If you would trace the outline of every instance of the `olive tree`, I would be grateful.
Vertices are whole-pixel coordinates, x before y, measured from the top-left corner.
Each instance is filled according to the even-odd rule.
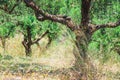
[[[26,17],[25,17],[19,21],[18,22],[17,26],[18,25],[19,25],[19,29],[18,30],[21,34],[22,32],[23,38],[23,39],[22,43],[25,49],[26,56],[31,56],[32,54],[32,47],[31,49],[32,45],[36,44],[39,46],[40,46],[38,42],[49,32],[46,30],[42,31],[41,28],[40,22],[39,24],[38,21],[36,21],[35,17],[34,17],[30,15],[26,15]]]
[[[80,6],[79,8],[81,9],[79,13],[81,16],[81,18],[79,24],[75,24],[77,23],[75,22],[74,21],[71,17],[65,15],[61,15],[48,13],[41,8],[41,6],[47,6],[45,5],[39,5],[38,7],[38,3],[36,5],[36,1],[37,2],[39,1],[27,0],[22,0],[24,2],[27,7],[32,9],[35,15],[37,20],[41,22],[43,22],[47,20],[54,22],[60,23],[64,25],[70,29],[76,36],[76,40],[74,41],[78,49],[79,53],[80,54],[76,54],[74,51],[74,54],[76,58],[76,62],[75,66],[74,66],[77,71],[80,72],[81,70],[82,76],[78,73],[81,78],[77,78],[80,79],[82,78],[82,80],[88,80],[89,73],[88,69],[90,69],[84,64],[83,63],[81,68],[80,59],[82,58],[84,63],[85,63],[91,67],[89,68],[92,68],[91,65],[90,61],[88,57],[87,51],[88,45],[90,42],[93,34],[98,30],[102,28],[114,28],[119,26],[120,24],[120,20],[116,21],[117,22],[113,22],[102,24],[98,24],[94,23],[94,25],[91,21],[91,17],[90,13],[92,9],[91,8],[92,5],[90,5],[96,1],[98,0],[76,0],[78,1]],[[4,6],[2,7],[1,8],[1,9],[9,13],[11,13],[15,7],[11,8],[10,10],[6,9],[6,7]],[[17,3],[21,0],[16,0],[16,4]],[[94,80],[93,78],[90,80]]]

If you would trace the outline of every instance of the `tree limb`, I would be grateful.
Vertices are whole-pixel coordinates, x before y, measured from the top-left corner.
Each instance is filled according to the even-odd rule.
[[[27,40],[24,36],[24,40],[22,42],[23,46],[27,49],[28,48],[27,45]]]
[[[18,3],[14,4],[14,5],[9,12],[10,15],[13,11],[18,5]]]
[[[40,36],[40,37],[33,41],[32,40],[32,44],[38,43],[38,41],[42,39],[48,32],[47,30],[45,33]]]
[[[72,19],[66,16],[55,15],[49,14],[40,9],[33,1],[34,0],[24,0],[24,1],[26,5],[27,6],[31,8],[35,11],[36,18],[40,21],[49,20],[60,23],[66,25],[72,30],[74,30],[76,26],[72,20],[70,20]]]
[[[89,24],[89,28],[91,33],[93,33],[98,30],[102,28],[114,28],[120,26],[120,20],[116,21],[118,22],[112,22],[104,24],[97,25],[95,24]]]

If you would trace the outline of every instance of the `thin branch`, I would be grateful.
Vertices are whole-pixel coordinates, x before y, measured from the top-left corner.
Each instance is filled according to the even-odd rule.
[[[38,14],[40,13],[36,11],[35,14],[36,18],[40,21],[43,21],[47,19],[40,14]]]
[[[34,0],[24,0],[24,1],[26,5],[27,6],[31,8],[35,11],[36,18],[40,21],[49,20],[60,23],[66,25],[72,30],[74,30],[76,26],[73,21],[72,21],[70,17],[64,16],[55,15],[49,14],[40,9],[33,1]]]
[[[13,11],[18,5],[18,3],[14,4],[14,5],[10,11],[9,12],[10,15]]]
[[[38,43],[38,41],[40,41],[48,32],[47,30],[45,33],[40,36],[40,37],[33,41],[32,40],[32,44]]]
[[[4,7],[0,7],[0,9],[6,11]]]
[[[93,24],[89,24],[89,28],[91,32],[92,33],[93,33],[98,30],[102,28],[114,28],[120,26],[120,20],[116,21],[118,22],[112,22],[105,24],[97,25]]]
[[[22,31],[20,30],[19,30],[18,31],[18,32],[24,35],[26,34]]]
[[[27,45],[27,40],[25,36],[24,39],[22,42],[23,46],[27,49],[28,48]]]

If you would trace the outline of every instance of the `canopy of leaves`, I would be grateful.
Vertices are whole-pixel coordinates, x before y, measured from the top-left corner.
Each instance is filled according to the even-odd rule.
[[[0,37],[6,37],[13,36],[14,32],[15,26],[13,23],[9,22],[5,23],[4,22],[1,26],[0,24]]]

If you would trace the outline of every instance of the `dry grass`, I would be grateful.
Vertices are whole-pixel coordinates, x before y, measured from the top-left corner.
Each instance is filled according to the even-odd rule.
[[[52,42],[51,46],[53,47],[48,47],[47,49],[45,48],[47,43],[47,39],[46,37],[44,38],[40,41],[40,47],[38,47],[35,45],[32,46],[32,54],[33,52],[32,57],[33,61],[31,62],[36,63],[52,66],[58,68],[66,68],[71,67],[74,63],[75,59],[73,53],[72,54],[73,50],[73,45],[72,47],[73,44],[68,40],[66,39],[68,38],[64,39],[64,43],[62,40],[59,42],[54,42],[56,41]],[[4,52],[2,47],[0,50],[0,53],[13,56],[16,57],[20,56],[25,57],[25,51],[23,45],[21,44],[23,37],[22,35],[17,35],[13,38],[11,38],[7,40],[6,45],[6,53],[2,53]],[[71,46],[69,46],[70,44]],[[63,65],[60,65],[61,64]]]
[[[4,74],[4,76],[1,76],[1,80],[60,80],[59,76],[51,76],[47,74],[31,73],[28,73],[24,75],[18,74],[14,75],[9,73],[8,74]]]
[[[52,42],[52,44],[46,50],[47,38],[48,37],[43,38],[39,43],[40,43],[40,47],[38,47],[35,45],[32,46],[32,51],[33,53],[31,58],[27,57],[26,59],[25,54],[25,53],[23,45],[22,46],[21,42],[24,36],[16,34],[17,35],[13,38],[7,39],[6,46],[6,53],[4,53],[4,51],[2,47],[0,47],[0,53],[3,55],[13,55],[10,57],[12,57],[11,59],[7,59],[7,61],[5,58],[0,61],[0,80],[69,80],[67,76],[59,74],[57,75],[50,75],[48,74],[50,71],[65,68],[69,68],[73,66],[75,62],[75,58],[73,54],[73,45],[74,45],[71,40],[70,41],[68,37],[63,37],[59,38]],[[120,80],[120,63],[115,63],[114,59],[113,58],[109,60],[109,61],[104,64],[103,64],[98,60],[93,58],[94,63],[98,71],[97,72],[97,76],[98,80]],[[24,73],[24,74],[20,72],[19,74],[19,71],[22,69],[24,71],[28,72],[32,70],[33,72],[28,73]],[[48,73],[37,73],[45,70],[46,71],[47,69]],[[34,71],[38,71],[39,72],[34,72]],[[18,71],[18,72],[16,74],[16,71]],[[13,72],[13,73],[11,72],[12,70]]]
[[[6,44],[6,51],[4,54],[4,50],[1,46],[0,51],[0,52],[3,56],[3,58],[0,63],[0,71],[1,77],[0,75],[0,80],[60,80],[60,78],[64,79],[63,78],[67,80],[65,76],[58,75],[54,76],[46,74],[40,73],[31,72],[33,73],[27,73],[23,75],[22,75],[21,71],[19,75],[19,71],[21,70],[26,72],[33,71],[41,71],[47,70],[48,72],[52,70],[55,70],[65,68],[69,68],[73,66],[75,61],[75,58],[73,54],[73,45],[74,45],[68,37],[64,37],[57,39],[51,43],[50,48],[49,46],[46,50],[47,38],[48,37],[43,38],[40,42],[39,41],[40,47],[38,47],[35,45],[32,46],[32,57],[29,58],[28,56],[26,59],[25,55],[25,51],[23,45],[21,44],[23,37],[23,36],[19,34],[15,34],[17,35],[13,38],[7,39]],[[17,72],[17,74],[15,75],[13,74]],[[9,58],[10,56],[10,60]],[[69,46],[70,45],[72,46]]]
[[[114,58],[113,55],[110,54],[114,54],[116,53],[112,52],[110,53],[109,53],[112,57],[109,57],[108,61],[107,59],[106,62],[102,63],[104,62],[100,60],[103,60],[100,58],[95,59],[97,58],[93,58],[93,62],[95,66],[97,71],[96,76],[97,74],[96,78],[97,76],[98,80],[120,80],[120,62],[115,59],[115,56],[118,56],[116,55],[114,55]]]

